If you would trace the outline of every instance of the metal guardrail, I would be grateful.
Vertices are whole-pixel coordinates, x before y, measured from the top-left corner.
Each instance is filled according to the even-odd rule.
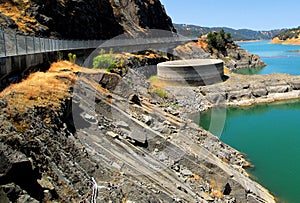
[[[39,53],[67,50],[96,48],[105,41],[101,40],[89,40],[85,41],[69,40],[62,40],[46,38],[31,36],[20,35],[16,33],[8,32],[7,33],[4,29],[0,30],[0,57],[23,55]]]
[[[190,41],[194,39],[188,39],[184,37],[180,36],[171,37],[151,38],[125,39],[100,40],[62,40],[46,38],[39,37],[33,36],[27,36],[18,34],[12,31],[8,31],[4,29],[0,29],[0,57],[23,55],[59,51],[69,50],[88,49],[96,48],[100,46],[107,47],[122,47],[138,45],[153,44],[158,44],[180,42]]]

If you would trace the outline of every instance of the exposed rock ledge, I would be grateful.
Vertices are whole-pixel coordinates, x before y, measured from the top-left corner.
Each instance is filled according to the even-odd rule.
[[[299,99],[300,97],[300,76],[293,76],[285,74],[257,75],[247,76],[248,75],[230,74],[229,79],[225,82],[207,86],[197,87],[189,87],[190,91],[181,91],[179,86],[175,88],[173,87],[168,89],[175,94],[178,101],[184,108],[188,112],[193,112],[196,110],[203,111],[214,106],[226,105],[233,106],[248,106],[261,103],[267,103],[284,100]]]
[[[53,65],[48,73],[36,73],[21,83],[11,86],[0,93],[1,122],[0,131],[0,156],[1,160],[0,165],[0,199],[5,202],[26,200],[30,202],[82,202],[86,201],[109,202],[240,202],[275,202],[274,197],[264,188],[249,178],[243,167],[248,165],[242,154],[223,143],[216,137],[187,120],[181,118],[182,112],[175,109],[169,104],[176,101],[176,97],[162,100],[148,93],[149,86],[138,73],[130,69],[122,82],[119,76],[92,70],[85,70],[66,62]],[[21,177],[25,169],[28,180]],[[89,182],[95,177],[94,188]],[[209,87],[203,87],[206,91],[209,96]],[[73,109],[70,105],[71,97],[73,101]],[[72,123],[77,127],[75,133]],[[72,112],[74,120],[70,118]],[[194,91],[200,92],[202,88]]]

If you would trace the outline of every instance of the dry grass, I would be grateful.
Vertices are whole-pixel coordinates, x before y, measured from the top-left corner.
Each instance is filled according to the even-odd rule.
[[[294,45],[300,45],[300,38],[293,38],[284,40],[280,40],[277,36],[276,38],[272,39],[273,40],[269,43],[274,44],[279,44]]]
[[[218,190],[213,190],[211,193],[211,195],[215,197],[220,199],[224,198],[224,196],[222,192]]]
[[[149,81],[151,85],[150,92],[152,93],[156,93],[159,97],[163,98],[167,98],[168,96],[167,91],[163,88],[167,87],[167,84],[162,81],[161,82],[158,78],[158,76],[153,76],[148,79],[148,83]]]
[[[17,3],[8,2],[2,3],[0,5],[0,13],[1,13],[9,17],[14,20],[17,25],[19,30],[26,33],[34,33],[34,28],[37,28],[42,25],[40,25],[35,18],[31,17],[28,13],[25,12],[26,9],[30,8],[30,3],[29,5],[28,1],[20,1]]]
[[[220,199],[224,197],[223,193],[219,190],[221,190],[221,186],[218,184],[216,180],[211,180],[210,182],[210,186],[212,190],[211,195],[215,197],[220,198]]]
[[[228,68],[226,67],[224,67],[224,74],[226,75],[230,75],[230,72]]]
[[[27,109],[31,108],[35,106],[50,106],[53,108],[59,108],[61,104],[62,100],[69,98],[71,96],[68,91],[71,86],[75,83],[76,79],[76,73],[80,72],[89,73],[99,72],[99,71],[88,69],[82,68],[67,61],[60,61],[62,62],[53,63],[50,68],[48,72],[37,72],[32,74],[21,82],[16,84],[12,84],[1,92],[0,93],[0,98],[8,102],[7,111],[11,114],[17,113],[21,114],[27,111]]]
[[[148,80],[153,88],[160,89],[158,88],[163,88],[167,87],[167,84],[164,82],[158,79],[158,76],[151,76]]]

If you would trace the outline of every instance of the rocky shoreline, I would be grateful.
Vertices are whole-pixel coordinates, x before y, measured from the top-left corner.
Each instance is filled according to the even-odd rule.
[[[184,104],[177,95],[173,97],[171,91],[167,88],[167,96],[163,97],[151,90],[151,85],[132,67],[123,79],[117,75],[91,70],[86,70],[66,62],[60,62],[45,73],[37,73],[25,81],[8,88],[1,92],[1,147],[1,160],[0,199],[4,202],[25,200],[29,202],[47,201],[52,202],[85,202],[90,201],[105,202],[205,202],[275,202],[274,197],[264,188],[249,178],[243,167],[250,166],[242,154],[222,142],[216,137],[198,126],[184,116]],[[30,84],[35,86],[44,85],[38,93],[26,92],[23,87]],[[20,170],[25,168],[31,176],[26,180],[16,174],[23,174]],[[54,82],[58,88],[44,89]],[[195,108],[189,99],[187,106]]]
[[[170,87],[169,90],[175,94],[179,102],[187,113],[191,113],[197,111],[203,111],[216,106],[249,106],[262,103],[269,103],[279,101],[298,99],[300,98],[300,77],[284,74],[256,75],[247,76],[249,75],[230,74],[228,80],[222,83],[207,86],[195,87],[186,87],[183,89],[190,89],[190,91],[184,91],[178,87]]]

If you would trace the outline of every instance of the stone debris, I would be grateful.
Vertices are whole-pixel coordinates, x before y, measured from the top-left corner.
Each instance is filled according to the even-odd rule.
[[[146,144],[147,140],[147,137],[145,133],[140,131],[136,131],[138,130],[132,132],[127,136],[129,137],[135,141],[136,141],[142,144]]]
[[[199,195],[205,200],[211,202],[215,201],[213,200],[215,199],[211,197],[208,193],[201,191]]]
[[[114,123],[116,124],[115,125],[120,128],[124,128],[130,130],[129,125],[124,121],[118,121]]]
[[[97,121],[95,117],[86,113],[84,115],[84,119],[89,122],[92,123],[97,123]]]
[[[119,135],[111,131],[108,131],[106,134],[114,138],[117,138],[118,136]]]
[[[181,171],[182,175],[185,176],[189,176],[190,177],[194,175],[194,173],[187,169],[185,169]]]
[[[50,177],[44,176],[42,178],[37,180],[37,181],[41,186],[42,187],[48,189],[53,190],[55,189],[53,185],[50,180]]]

